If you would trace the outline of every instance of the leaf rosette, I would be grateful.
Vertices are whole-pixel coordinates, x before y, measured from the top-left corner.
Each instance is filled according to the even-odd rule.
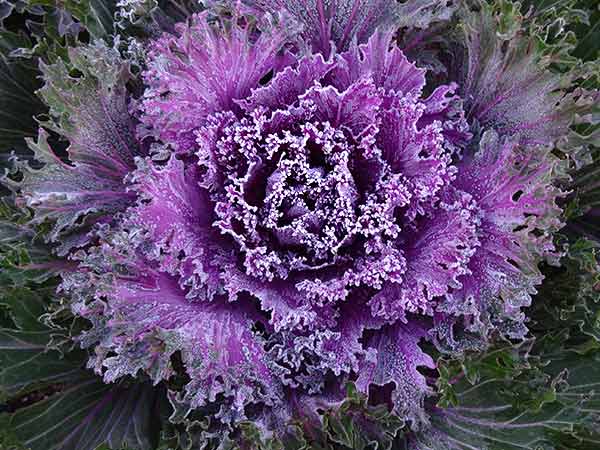
[[[169,393],[176,420],[195,410],[205,411],[219,426],[232,427],[249,420],[266,432],[278,434],[297,417],[317,418],[324,408],[342,403],[348,382],[373,402],[390,404],[392,411],[415,428],[430,421],[424,405],[434,386],[425,374],[437,368],[433,355],[462,355],[469,350],[486,348],[497,337],[524,339],[528,332],[525,313],[544,278],[540,264],[556,264],[564,253],[555,243],[555,233],[562,228],[567,160],[551,146],[569,131],[574,111],[587,100],[581,91],[561,91],[561,78],[536,66],[531,42],[519,36],[505,46],[490,34],[496,29],[489,10],[460,7],[462,46],[454,49],[445,74],[411,60],[422,39],[418,33],[404,51],[399,44],[413,35],[398,36],[397,26],[408,27],[409,17],[422,17],[413,27],[426,29],[430,21],[447,21],[457,7],[447,2],[394,2],[390,1],[298,2],[267,0],[254,2],[219,2],[218,8],[196,13],[159,36],[155,28],[141,44],[144,61],[138,95],[131,95],[132,69],[117,50],[98,43],[73,49],[68,62],[42,66],[46,84],[41,92],[55,121],[44,124],[69,141],[68,159],[57,157],[44,130],[37,142],[28,142],[43,166],[21,165],[22,180],[10,182],[21,204],[34,210],[34,223],[53,222],[47,239],[78,266],[63,270],[60,292],[68,294],[72,312],[92,324],[76,338],[90,353],[88,365],[108,383],[143,372],[154,384],[184,381]],[[120,6],[134,8],[136,27],[144,25],[135,6],[155,8],[154,3],[126,2]],[[84,92],[94,92],[96,103],[83,100]],[[533,64],[515,66],[513,59]]]

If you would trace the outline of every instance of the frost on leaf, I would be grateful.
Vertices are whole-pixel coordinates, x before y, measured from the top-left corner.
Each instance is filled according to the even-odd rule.
[[[397,19],[397,2],[393,0],[292,0],[247,0],[248,3],[270,12],[284,10],[297,20],[302,27],[301,35],[315,53],[321,53],[326,57],[330,56],[332,49],[339,51],[345,51],[354,39],[361,43],[366,42],[376,29],[380,27],[393,24]]]
[[[59,251],[64,254],[72,247],[80,246],[87,242],[83,225],[92,221],[108,222],[113,214],[124,209],[136,196],[125,191],[124,178],[135,167],[134,158],[144,152],[135,138],[134,128],[135,124],[128,111],[128,96],[126,85],[130,77],[128,64],[121,59],[117,51],[101,44],[71,48],[69,58],[72,66],[81,73],[78,77],[72,75],[62,60],[51,66],[42,66],[46,84],[39,93],[50,106],[50,114],[55,120],[42,124],[69,141],[68,158],[65,162],[57,156],[48,143],[48,132],[40,130],[37,143],[30,139],[28,143],[42,167],[36,168],[21,164],[24,178],[19,187],[21,201],[35,210],[35,222],[40,223],[47,219],[54,220],[49,240],[61,244]]]
[[[374,402],[388,403],[396,414],[416,425],[428,421],[423,404],[431,391],[424,373],[436,366],[424,348],[458,352],[468,347],[465,336],[483,346],[492,333],[519,339],[526,333],[524,311],[542,278],[538,265],[558,258],[552,238],[562,225],[557,201],[563,194],[554,184],[562,177],[562,163],[540,142],[552,142],[554,129],[569,126],[561,121],[549,125],[537,119],[546,115],[554,86],[545,72],[504,64],[513,50],[499,46],[484,54],[476,39],[488,39],[487,30],[471,34],[466,54],[482,53],[467,65],[465,83],[436,84],[426,70],[409,60],[385,25],[411,16],[415,27],[450,18],[454,2],[331,1],[295,2],[283,0],[255,2],[250,10],[236,2],[210,2],[212,8],[177,26],[176,31],[150,42],[143,94],[132,108],[139,116],[138,136],[145,144],[162,152],[129,160],[113,186],[131,201],[117,224],[98,224],[95,245],[75,254],[80,270],[66,275],[61,289],[74,296],[73,311],[91,322],[92,327],[81,335],[81,345],[94,350],[89,364],[108,381],[144,372],[156,383],[181,374],[186,386],[170,395],[178,417],[196,408],[211,412],[211,426],[234,426],[248,418],[276,435],[301,414],[318,421],[318,409],[340,401],[345,383],[352,382]],[[535,88],[538,94],[519,94],[523,83]],[[291,15],[303,29],[287,28]],[[528,113],[513,98],[533,104]],[[298,45],[297,31],[306,45]]]
[[[149,52],[148,69],[142,74],[147,87],[141,105],[142,112],[141,119],[145,127],[141,131],[142,136],[152,134],[179,151],[189,150],[194,144],[194,131],[209,114],[220,111],[240,112],[235,100],[245,99],[254,88],[258,88],[263,77],[277,72],[296,59],[284,49],[289,33],[284,27],[276,27],[265,19],[255,26],[248,18],[241,16],[209,22],[208,11],[193,16],[188,23],[177,24],[175,35],[167,34],[162,38],[153,42]],[[258,31],[257,26],[262,27],[262,32]]]
[[[213,217],[213,205],[208,197],[208,192],[199,185],[199,169],[193,165],[186,168],[183,162],[172,155],[168,162],[162,167],[150,159],[138,160],[138,168],[130,175],[131,189],[139,195],[137,205],[128,212],[130,226],[147,231],[149,244],[146,250],[146,256],[158,262],[162,270],[178,277],[182,289],[189,288],[187,295],[191,300],[210,300],[222,290],[220,271],[215,256],[226,251],[219,246],[221,240],[212,225]]]
[[[250,302],[189,302],[176,277],[158,270],[157,265],[139,255],[145,241],[135,232],[117,232],[99,247],[93,247],[81,259],[81,272],[66,275],[61,288],[73,296],[73,311],[92,322],[93,327],[80,336],[81,346],[92,346],[95,351],[88,364],[109,383],[125,375],[136,376],[140,370],[146,372],[156,384],[170,377],[177,370],[172,364],[173,354],[179,353],[184,366],[191,379],[185,389],[184,399],[193,407],[199,407],[216,400],[217,396],[225,396],[238,415],[235,420],[243,419],[245,404],[254,401],[262,403],[273,401],[277,395],[278,385],[269,368],[260,337],[252,333],[252,325],[262,319]]]
[[[560,253],[554,246],[553,234],[563,226],[560,207],[556,203],[565,194],[551,183],[564,175],[564,162],[553,155],[548,147],[525,148],[508,139],[501,140],[496,133],[489,131],[482,138],[479,151],[461,162],[456,185],[473,196],[482,212],[478,235],[481,242],[468,266],[471,273],[462,280],[463,288],[448,297],[448,311],[452,313],[454,308],[461,309],[466,305],[476,304],[478,312],[470,326],[484,335],[492,329],[492,321],[500,321],[496,325],[515,338],[523,337],[526,332],[523,322],[525,318],[521,308],[531,305],[531,295],[536,293],[535,286],[540,284],[543,278],[538,265],[543,261],[553,264],[557,263]]]
[[[577,105],[580,92],[576,91],[565,93],[563,76],[549,70],[540,60],[541,56],[534,38],[518,35],[506,40],[499,36],[498,25],[489,5],[481,5],[481,11],[471,11],[465,7],[461,9],[462,31],[466,48],[464,59],[455,57],[458,80],[465,103],[468,118],[483,128],[493,128],[502,136],[515,136],[524,145],[546,145],[555,143],[558,139],[566,135],[575,115],[582,105]]]
[[[383,386],[393,382],[393,389],[391,399],[394,411],[401,417],[406,418],[418,423],[427,420],[423,407],[424,398],[431,393],[431,389],[427,384],[425,376],[419,372],[417,368],[435,368],[435,363],[418,345],[420,340],[425,336],[426,330],[418,323],[403,324],[399,323],[381,329],[372,333],[366,341],[366,345],[369,355],[363,363],[356,384],[358,389],[368,394],[370,385]]]

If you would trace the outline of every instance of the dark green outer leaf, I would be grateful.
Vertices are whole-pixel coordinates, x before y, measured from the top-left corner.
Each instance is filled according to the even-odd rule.
[[[66,10],[81,23],[85,27],[92,37],[96,39],[108,37],[114,33],[114,25],[113,21],[117,0],[28,0],[29,5],[34,6],[43,6]]]
[[[0,397],[8,395],[15,395],[27,389],[29,390],[45,385],[57,383],[69,382],[79,370],[79,365],[82,361],[80,355],[70,355],[64,358],[56,351],[46,351],[46,345],[51,337],[51,331],[24,331],[0,329]]]
[[[541,346],[544,347],[544,338],[552,334],[563,335],[567,333],[572,345],[578,345],[593,337],[600,343],[600,274],[600,263],[599,256],[600,244],[591,240],[580,239],[569,244],[567,254],[561,259],[561,268],[545,267],[546,280],[539,290],[538,295],[528,314],[532,320],[530,327],[533,333],[539,336]]]
[[[82,351],[72,351],[64,354],[50,346],[59,330],[51,329],[39,320],[46,310],[47,300],[42,293],[46,292],[52,295],[54,288],[38,286],[38,292],[24,287],[13,288],[0,292],[0,305],[7,310],[14,327],[0,328],[0,399],[9,398],[10,402],[1,409],[19,408],[12,414],[0,414],[0,449],[7,450],[26,448],[33,450],[94,450],[105,442],[111,449],[154,450],[158,444],[160,430],[158,400],[164,397],[161,390],[147,383],[138,382],[107,385],[98,377],[82,369],[88,356]],[[28,393],[28,398],[37,398],[45,392],[51,396],[42,401],[23,407],[23,395]]]
[[[356,450],[367,450],[373,448],[381,450],[392,450],[395,439],[401,435],[401,430],[405,424],[403,420],[389,412],[386,405],[381,405],[377,407],[368,407],[365,399],[358,394],[354,386],[350,385],[348,389],[348,398],[338,411],[334,411],[324,416],[324,425],[329,429],[327,433],[331,442]]]
[[[0,298],[0,305],[8,309],[10,317],[17,329],[0,328],[0,399],[4,397],[11,397],[50,385],[66,383],[77,377],[85,358],[83,352],[73,352],[63,356],[59,351],[47,349],[48,345],[52,338],[54,331],[43,324],[38,320],[45,311],[45,301],[41,294],[25,288],[13,288],[2,291]]]
[[[56,392],[44,401],[19,409],[13,414],[0,416],[0,430],[6,430],[28,449],[35,450],[93,450],[101,444],[106,443],[113,449],[121,449],[124,445],[133,450],[153,450],[157,446],[161,427],[158,421],[157,402],[162,392],[148,383],[122,384],[107,385],[99,378],[82,369],[86,356],[83,352],[71,352],[63,356],[57,351],[48,349],[54,331],[35,321],[34,316],[38,317],[41,300],[32,292],[25,289],[18,289],[3,302],[8,305],[14,322],[24,329],[0,329],[0,389],[14,399],[19,395],[47,386]]]
[[[152,450],[158,446],[160,427],[156,420],[156,401],[158,391],[150,385],[138,383],[130,386],[124,385],[107,385],[95,377],[82,377],[80,381],[61,392],[44,401],[18,411],[8,418],[4,418],[6,426],[30,450],[93,450],[105,442],[112,449],[120,449],[126,447],[132,450]]]
[[[476,375],[470,382],[467,376],[454,378],[450,383],[454,392],[453,406],[433,409],[430,428],[416,436],[412,450],[579,450],[595,448],[600,442],[600,351],[593,344],[587,352],[559,349],[566,340],[564,336],[551,342],[557,347],[555,352],[544,353],[535,357],[528,355],[528,350],[513,361],[522,361],[513,367],[510,357],[511,349],[487,353],[490,357],[477,360]]]
[[[45,313],[45,305],[42,296],[28,289],[6,288],[0,297],[0,305],[6,306],[10,316],[16,328],[20,330],[39,331],[44,331],[48,329],[39,321],[40,317]]]
[[[26,285],[43,283],[57,275],[61,271],[74,265],[64,259],[58,259],[52,255],[50,246],[44,243],[38,231],[32,226],[27,224],[31,218],[28,212],[16,208],[14,200],[11,196],[0,197],[0,284],[7,288],[16,286],[21,287]]]
[[[112,34],[114,31],[114,25],[113,20],[116,9],[116,0],[89,0],[90,15],[88,20],[83,20],[83,22],[88,28],[94,37],[101,37],[104,35]]]
[[[9,157],[12,150],[21,156],[32,156],[24,140],[25,137],[34,137],[37,133],[37,124],[33,117],[44,112],[46,108],[34,93],[42,85],[38,79],[39,72],[34,64],[30,61],[15,59],[9,55],[15,48],[28,46],[27,40],[20,36],[6,31],[0,31],[0,169],[7,166]]]

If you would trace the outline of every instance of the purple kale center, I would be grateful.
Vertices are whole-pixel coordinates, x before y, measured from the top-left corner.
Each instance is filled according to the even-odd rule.
[[[519,141],[486,129],[474,145],[456,85],[426,86],[425,71],[412,64],[395,44],[393,33],[377,31],[364,44],[350,43],[328,57],[289,46],[285,27],[261,24],[262,29],[236,17],[213,20],[201,13],[151,45],[147,70],[143,75],[147,88],[140,102],[138,138],[163,151],[153,157],[136,157],[137,168],[127,176],[127,193],[138,197],[117,227],[98,226],[99,245],[80,254],[82,271],[66,278],[63,288],[75,295],[74,310],[94,323],[94,329],[81,338],[96,349],[90,363],[109,381],[144,369],[157,383],[173,375],[172,356],[178,351],[190,381],[180,399],[194,408],[221,400],[222,421],[234,423],[247,417],[249,404],[274,407],[268,421],[292,420],[295,405],[341,400],[345,383],[351,381],[366,395],[372,387],[393,386],[386,399],[402,417],[423,421],[423,400],[431,391],[419,367],[435,368],[434,361],[418,345],[428,339],[442,351],[459,351],[469,345],[484,345],[493,333],[522,338],[526,332],[521,307],[528,305],[542,277],[536,265],[556,255],[551,236],[561,225],[555,200],[562,193],[551,185],[558,162],[543,148],[521,149]]]
[[[323,268],[340,264],[351,256],[351,246],[355,240],[360,201],[366,193],[357,186],[354,174],[359,170],[355,144],[340,130],[336,130],[328,123],[305,123],[291,129],[269,134],[258,139],[247,133],[243,124],[226,129],[226,136],[218,143],[226,157],[232,142],[235,147],[234,152],[239,152],[242,167],[232,173],[223,167],[229,181],[225,198],[217,207],[220,227],[233,235],[246,255],[246,265],[254,276],[271,279],[276,276],[285,280],[291,272]],[[237,176],[242,171],[243,177]]]
[[[285,69],[266,87],[255,90],[250,98],[240,102],[243,113],[224,112],[208,116],[205,125],[196,130],[199,161],[203,174],[200,184],[210,191],[216,217],[215,225],[222,233],[232,237],[242,257],[240,269],[260,281],[286,280],[317,305],[345,299],[353,288],[380,289],[385,282],[401,283],[406,269],[405,251],[410,250],[410,232],[438,207],[443,189],[449,186],[456,173],[452,160],[456,143],[445,137],[444,130],[459,128],[457,142],[468,136],[461,110],[455,108],[453,116],[433,113],[430,105],[452,91],[444,86],[428,100],[419,99],[424,83],[422,72],[406,61],[397,48],[389,52],[386,44],[374,49],[387,66],[382,69],[395,76],[391,82],[369,68],[362,73],[351,73],[350,64],[366,64],[366,54],[345,53],[336,61],[326,62],[319,56],[301,59],[296,68]],[[378,35],[379,44],[389,42],[389,36]],[[452,102],[459,105],[459,98],[453,97]]]

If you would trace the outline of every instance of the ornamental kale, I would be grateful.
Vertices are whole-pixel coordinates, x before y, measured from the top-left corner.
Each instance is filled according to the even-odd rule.
[[[104,202],[138,198],[112,226],[96,227],[97,243],[74,254],[81,270],[65,274],[62,288],[74,298],[73,311],[95,324],[81,335],[81,342],[95,349],[89,363],[108,382],[143,370],[157,383],[174,374],[170,358],[179,351],[189,379],[183,399],[196,409],[224,397],[223,422],[246,420],[249,406],[271,406],[287,420],[293,413],[289,398],[323,395],[329,374],[334,375],[333,396],[352,378],[366,395],[371,385],[395,384],[390,396],[397,414],[415,421],[427,420],[421,407],[429,388],[418,367],[436,367],[419,345],[421,340],[435,338],[441,348],[457,346],[453,334],[456,327],[484,341],[495,331],[517,338],[526,334],[522,310],[542,279],[537,263],[557,258],[551,235],[561,227],[557,181],[559,161],[545,148],[527,146],[526,136],[506,127],[484,131],[472,154],[465,149],[472,137],[456,84],[427,87],[426,71],[413,65],[393,42],[393,33],[375,30],[364,44],[355,37],[347,50],[329,54],[297,51],[280,16],[259,16],[256,23],[235,8],[231,16],[210,21],[206,11],[150,44],[142,98],[133,107],[139,118],[139,138],[165,147],[166,159],[138,156],[135,169],[127,170],[143,143],[126,142],[128,117],[121,119],[123,62],[104,69],[100,86],[111,90],[97,96],[105,117],[98,117],[81,105],[72,117],[93,118],[101,129],[88,131],[94,139],[114,138],[110,145],[124,161],[94,144],[69,136],[77,179],[84,178],[89,164],[94,170],[76,196],[62,190],[49,194],[39,185],[46,177],[25,178],[21,195],[42,219],[46,210],[65,216],[61,203],[75,200],[74,217],[89,213],[94,197]],[[497,112],[510,98],[470,107],[478,118]],[[82,89],[93,83],[94,73],[84,73],[83,79],[72,81]],[[89,61],[102,50],[109,59],[111,50],[91,47],[82,59]],[[115,212],[113,202],[96,205],[103,215]],[[532,124],[546,120],[533,110]],[[125,178],[120,187],[107,184]],[[84,145],[90,157],[77,150]]]
[[[296,428],[305,430],[349,420],[330,412],[342,407],[365,444],[332,441],[351,447],[386,442],[384,421],[395,436],[402,427],[410,448],[478,448],[458,445],[446,428],[455,416],[470,422],[464,410],[432,406],[435,395],[451,396],[461,385],[449,379],[460,360],[470,382],[469,359],[503,342],[518,342],[515,352],[528,363],[520,371],[533,375],[530,341],[537,325],[528,314],[548,272],[572,255],[563,238],[573,172],[592,140],[579,125],[593,122],[598,94],[577,84],[591,67],[568,70],[538,48],[534,38],[499,21],[495,8],[482,1],[374,0],[258,0],[193,3],[122,0],[116,4],[114,30],[129,30],[130,37],[68,44],[98,7],[65,7],[59,43],[39,64],[45,85],[37,92],[50,109],[36,139],[26,138],[34,157],[16,158],[5,179],[15,209],[32,215],[20,226],[40,230],[51,261],[31,267],[61,274],[55,294],[62,299],[44,315],[47,327],[64,330],[85,352],[86,365],[108,384],[138,378],[152,400],[168,391],[173,424],[186,424],[186,449],[244,442],[253,431],[261,439],[288,441]],[[155,448],[129,436],[105,440],[113,447]],[[77,448],[74,439],[90,440],[80,428],[54,448]],[[516,24],[527,21],[513,4],[500,2]],[[66,351],[67,343],[51,343],[53,351]],[[555,370],[552,383],[565,375]]]

